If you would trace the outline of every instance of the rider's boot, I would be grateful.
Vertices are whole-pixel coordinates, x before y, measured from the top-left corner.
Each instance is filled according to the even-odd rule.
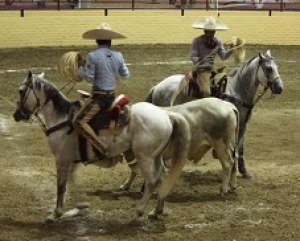
[[[89,109],[88,109],[87,113],[83,113],[87,107],[87,105],[86,105],[77,112],[73,120],[73,124],[75,129],[90,142],[90,144],[94,147],[103,155],[106,151],[108,146],[107,145],[104,141],[100,139],[100,138],[91,127],[88,123],[100,110],[100,107],[96,104]]]

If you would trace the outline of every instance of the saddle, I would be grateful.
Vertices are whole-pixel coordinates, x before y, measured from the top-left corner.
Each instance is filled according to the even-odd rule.
[[[221,97],[225,90],[226,89],[228,77],[224,70],[227,67],[225,66],[216,69],[211,72],[210,81],[211,97],[214,97],[221,98]],[[187,94],[192,97],[195,98],[199,99],[203,98],[202,92],[197,83],[197,79],[198,75],[197,71],[190,71],[192,72],[188,72],[185,76],[185,80],[188,82],[188,89]]]
[[[117,127],[123,126],[129,123],[130,119],[130,106],[128,105],[130,101],[129,97],[128,97],[123,94],[122,94],[115,98],[115,99],[111,106],[108,110],[102,111],[101,111],[93,117],[89,124],[93,128],[96,133],[101,129],[107,129],[109,128],[114,133]],[[89,93],[82,90],[77,90],[78,93],[81,94],[81,99],[84,101],[91,96],[90,95]]]
[[[122,94],[117,97],[111,105],[111,106],[108,110],[102,111],[98,113],[90,120],[89,125],[94,131],[96,134],[102,129],[109,129],[113,140],[115,137],[116,131],[118,127],[123,126],[128,124],[130,120],[130,107],[129,105],[130,99],[126,96]],[[93,147],[93,150],[95,154],[95,158],[87,162],[87,143],[85,137],[79,134],[78,138],[79,144],[79,149],[81,160],[79,160],[85,164],[89,164],[92,163],[96,160],[102,160],[106,158],[106,155],[98,150],[97,148]],[[78,101],[79,105],[78,108],[87,101],[91,101],[90,97],[90,93],[78,89],[78,93],[81,95],[81,99],[82,100]],[[122,155],[119,155],[114,158],[121,162],[123,159]],[[102,140],[99,144],[103,145],[104,143]]]

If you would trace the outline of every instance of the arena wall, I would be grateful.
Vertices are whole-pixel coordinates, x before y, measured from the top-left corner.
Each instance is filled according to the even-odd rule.
[[[22,18],[19,11],[0,11],[0,48],[10,48],[44,46],[63,46],[94,45],[94,40],[83,40],[81,36],[83,32],[89,29],[97,27],[102,22],[107,22],[111,26],[113,30],[118,31],[126,35],[128,39],[120,40],[116,40],[113,44],[189,44],[194,37],[202,33],[202,30],[196,30],[191,27],[191,24],[205,16],[215,16],[228,25],[230,29],[226,31],[221,31],[217,33],[225,42],[236,36],[245,39],[248,44],[281,45],[298,45],[300,42],[300,16],[298,12],[289,12],[263,11],[222,11],[186,10],[183,17],[180,10],[133,10],[109,10],[106,17],[104,10],[69,11],[25,11]]]

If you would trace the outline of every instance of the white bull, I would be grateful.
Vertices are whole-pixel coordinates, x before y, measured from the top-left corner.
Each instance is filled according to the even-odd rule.
[[[163,109],[181,114],[189,123],[191,134],[190,148],[188,154],[188,159],[196,163],[201,160],[204,155],[209,149],[213,148],[215,157],[218,158],[222,166],[222,178],[221,195],[226,194],[227,192],[236,188],[236,175],[237,169],[235,152],[237,149],[239,114],[237,108],[231,103],[215,98],[206,98],[189,102],[179,105],[171,107],[162,107]],[[124,153],[124,155],[132,170],[131,175],[127,181],[121,186],[121,190],[126,190],[130,189],[131,185],[137,174],[136,163],[132,163],[134,156],[132,152],[128,151]]]

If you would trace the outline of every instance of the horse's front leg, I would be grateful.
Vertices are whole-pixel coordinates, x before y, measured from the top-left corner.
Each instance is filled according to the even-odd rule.
[[[240,128],[239,134],[238,145],[238,169],[240,173],[244,179],[251,179],[252,177],[252,175],[247,171],[244,158],[243,156],[244,152],[244,140],[246,132],[246,127],[242,127],[244,128]]]
[[[68,177],[68,191],[70,194],[70,198],[71,200],[75,200],[77,201],[76,208],[80,210],[82,210],[90,207],[90,203],[86,201],[85,200],[83,193],[78,191],[79,189],[75,180],[75,174],[78,167],[78,163],[72,163],[70,169]]]
[[[63,213],[63,209],[64,195],[66,191],[66,186],[69,172],[70,162],[64,161],[66,162],[64,162],[60,160],[56,160],[57,178],[57,198],[56,207],[53,212],[53,213],[48,216],[46,220],[47,221],[55,221],[61,217]]]

